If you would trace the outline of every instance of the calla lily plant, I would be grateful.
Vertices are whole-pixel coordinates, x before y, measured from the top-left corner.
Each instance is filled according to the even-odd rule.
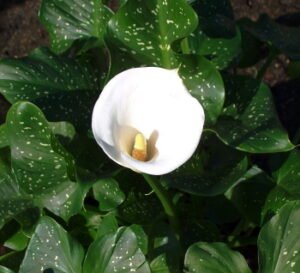
[[[155,67],[141,67],[127,70],[117,75],[107,83],[95,105],[92,118],[92,128],[96,141],[110,158],[119,164],[135,171],[153,175],[161,175],[171,172],[183,164],[191,157],[198,145],[202,133],[205,118],[202,106],[188,91],[179,75],[177,70],[171,70]]]

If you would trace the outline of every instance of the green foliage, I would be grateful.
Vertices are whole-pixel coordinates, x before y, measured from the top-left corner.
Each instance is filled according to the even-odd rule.
[[[11,104],[21,100],[28,100],[40,107],[50,121],[68,121],[72,123],[77,127],[85,130],[88,126],[92,109],[99,92],[99,84],[101,75],[98,69],[93,67],[89,59],[82,60],[76,59],[71,59],[55,55],[45,48],[40,48],[32,52],[29,56],[22,59],[8,59],[0,61],[0,92]]]
[[[31,272],[44,272],[47,270],[52,270],[53,272],[66,273],[81,273],[81,265],[83,260],[84,254],[82,246],[75,241],[65,230],[52,219],[48,217],[42,217],[37,226],[34,234],[31,239],[24,258],[20,268],[20,273]]]
[[[269,193],[274,186],[270,178],[261,170],[254,165],[237,183],[237,185],[228,191],[226,195],[232,202],[235,206],[247,220],[257,225],[260,225],[261,219],[261,213],[267,197]]]
[[[179,73],[190,92],[203,106],[205,112],[207,124],[211,124],[215,123],[222,110],[225,94],[224,85],[220,74],[217,70],[209,61],[202,57],[198,56],[192,56],[183,58],[181,67],[179,69]]]
[[[291,150],[295,147],[290,141],[286,132],[280,123],[273,101],[271,92],[267,86],[253,79],[245,77],[226,77],[227,101],[225,103],[222,115],[213,129],[222,141],[227,144],[240,150],[252,153],[270,153],[287,151]]]
[[[129,228],[120,228],[117,232],[110,234],[104,236],[97,240],[92,243],[88,250],[83,267],[83,273],[98,273],[113,272],[128,273],[126,272],[151,273],[148,263],[147,263],[144,255],[139,247],[137,238],[134,232]]]
[[[173,42],[186,36],[194,30],[197,24],[197,18],[192,8],[187,4],[185,0],[169,0],[159,1],[155,0],[146,2],[141,0],[136,1],[128,0],[118,11],[109,22],[108,27],[109,37],[114,44],[117,44],[119,49],[134,59],[144,64],[164,67],[167,68],[178,68],[178,63],[175,54],[172,49]]]
[[[299,254],[300,240],[299,231],[300,217],[299,219],[300,207],[300,202],[290,202],[281,209],[280,210],[277,215],[272,218],[262,229],[259,235],[258,241],[260,268],[260,273],[264,273],[271,272],[275,273],[296,272],[300,270]]]
[[[248,266],[245,260],[241,254],[233,251],[224,244],[222,243],[196,243],[189,248],[186,254],[185,259],[185,268],[186,268],[184,272],[189,273],[191,272],[202,273],[252,273]]]
[[[0,273],[15,273],[13,271],[0,265]]]
[[[120,189],[117,182],[113,179],[103,179],[93,185],[93,190],[95,198],[95,199],[99,201],[100,205],[100,210],[107,211],[117,208],[120,204],[124,201],[125,197],[123,193]]]
[[[188,162],[172,173],[166,176],[169,186],[173,187],[192,194],[207,196],[212,196],[221,194],[227,191],[230,187],[234,185],[239,178],[243,175],[247,168],[247,158],[244,154],[225,145],[212,134],[203,135],[202,143],[199,148]],[[224,157],[224,153],[229,156]]]
[[[246,273],[257,272],[255,254],[248,250],[259,248],[259,273],[295,273],[299,271],[300,159],[297,133],[292,134],[293,144],[281,122],[285,124],[283,114],[275,108],[283,103],[261,79],[273,55],[283,53],[291,59],[289,74],[296,82],[299,78],[300,36],[297,20],[287,24],[284,18],[274,20],[263,14],[256,23],[244,18],[236,24],[230,0],[134,0],[116,1],[113,13],[109,7],[112,1],[84,0],[42,0],[39,17],[50,37],[51,49],[41,48],[34,50],[28,57],[17,59],[4,59],[0,61],[0,92],[11,105],[4,124],[0,125],[0,273],[28,272],[57,273],[128,273],[132,272],[149,273]],[[195,152],[187,162],[173,172],[146,183],[143,175],[123,168],[114,163],[104,154],[91,133],[91,118],[94,105],[105,84],[115,75],[130,67],[153,66],[176,70],[190,94],[202,104],[205,114],[204,132]],[[257,64],[264,56],[262,49],[267,46],[270,55],[256,79],[240,75],[240,68]],[[179,152],[175,144],[170,159]]]
[[[104,44],[104,36],[106,28],[106,25],[112,15],[109,9],[99,1],[94,0],[90,1],[81,0],[75,2],[70,0],[66,1],[44,0],[42,3],[39,14],[41,21],[51,37],[51,49],[57,53],[62,53],[72,46],[75,40],[83,40],[87,43],[87,40],[92,40],[92,44],[99,45]]]

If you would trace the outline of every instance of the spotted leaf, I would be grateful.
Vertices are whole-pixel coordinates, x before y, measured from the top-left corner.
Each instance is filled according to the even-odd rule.
[[[99,86],[100,74],[98,70],[93,68],[88,60],[83,61],[73,60],[63,57],[56,56],[47,49],[41,48],[32,52],[29,57],[21,59],[8,59],[0,61],[0,93],[4,95],[7,100],[12,103],[22,100],[28,100],[34,103],[40,107],[50,121],[62,120],[71,122],[76,127],[81,129],[90,127],[90,117],[93,106],[99,94]]]
[[[290,202],[280,209],[277,215],[274,216],[261,230],[258,238],[259,258],[259,262],[260,266],[259,273],[297,273],[300,269],[300,232],[299,228],[300,222],[300,201],[296,202]]]
[[[289,140],[287,133],[281,125],[276,112],[271,92],[267,86],[256,81],[245,77],[238,77],[232,78],[226,77],[225,88],[227,91],[227,95],[223,112],[213,129],[222,141],[227,144],[240,150],[252,153],[266,153],[281,152],[291,150],[295,147]]]
[[[66,122],[50,122],[49,124],[54,135],[57,135],[62,136],[69,139],[73,139],[76,133],[74,126],[70,123]]]
[[[151,273],[149,266],[143,253],[138,245],[138,241],[134,232],[129,228],[121,228],[113,234],[105,235],[92,243],[89,248],[86,257],[83,267],[83,273],[104,273],[109,272],[128,273],[132,272],[143,273]]]
[[[239,53],[241,45],[241,38],[239,29],[235,25],[233,11],[229,0],[199,0],[192,4],[199,17],[199,23],[197,29],[190,35],[188,37],[186,41],[186,45],[191,53],[205,56],[212,61],[218,69],[224,69],[230,64]]]
[[[187,42],[190,50],[192,54],[196,54],[198,55],[205,56],[215,65],[218,70],[223,69],[229,66],[229,65],[239,53],[241,49],[241,35],[238,27],[235,34],[233,37],[226,38],[228,37],[211,37],[205,33],[203,31],[200,27],[196,31],[187,38]]]
[[[104,211],[109,211],[114,209],[124,201],[125,197],[124,193],[120,190],[119,186],[117,181],[111,178],[107,179],[104,179],[99,181],[93,185],[93,190],[95,198],[95,199],[99,201],[100,205],[100,209]]]
[[[87,188],[80,184],[71,181],[71,179],[76,179],[76,176],[73,159],[62,147],[58,141],[54,138],[50,127],[42,112],[33,104],[26,102],[19,102],[12,106],[7,115],[7,122],[6,120],[9,142],[10,142],[12,167],[19,186],[21,190],[29,195],[34,197],[35,203],[42,207],[44,206],[65,219],[67,219],[76,212],[81,209],[82,204]]]
[[[290,201],[295,201],[300,200],[300,191],[295,193],[291,193],[287,190],[278,185],[272,190],[271,190],[266,199],[266,201],[263,207],[261,218],[262,222],[264,222],[269,219],[276,214],[278,214],[279,210]]]
[[[189,161],[173,172],[165,177],[165,179],[169,186],[196,195],[211,196],[218,195],[223,193],[235,184],[236,181],[245,173],[247,166],[247,159],[245,155],[225,145],[213,135],[208,134],[203,137],[199,148]],[[223,157],[225,153],[227,156]]]
[[[61,53],[68,49],[76,40],[87,40],[93,38],[98,45],[103,44],[103,38],[106,28],[107,23],[112,14],[112,12],[100,1],[94,0],[90,1],[80,0],[75,1],[69,0],[62,1],[56,0],[43,0],[42,3],[39,14],[41,21],[48,32],[50,36],[52,50],[57,53]]]
[[[21,193],[17,183],[16,183],[10,169],[6,163],[0,158],[0,193],[1,197],[0,202],[0,228],[2,228],[4,224],[18,214],[23,212],[27,209],[33,207],[34,205],[30,196]]]
[[[179,73],[184,83],[192,95],[199,100],[204,109],[205,113],[205,121],[206,125],[215,123],[222,110],[224,102],[225,93],[223,81],[221,76],[217,70],[212,63],[207,60],[203,57],[197,56],[186,56],[183,58],[181,58],[182,63],[179,69]]]
[[[201,243],[203,242],[192,245],[187,251],[185,258],[185,273],[251,273],[251,272],[244,257],[240,253],[231,250],[228,246],[223,243]]]
[[[128,0],[109,21],[108,28],[108,37],[114,44],[118,45],[119,49],[134,58],[147,65],[160,66],[166,68],[174,68],[178,66],[176,58],[171,46],[174,41],[185,37],[195,29],[197,24],[197,17],[195,13],[188,3],[184,0],[170,0],[156,1]]]
[[[82,263],[84,256],[84,252],[82,246],[69,236],[67,232],[52,219],[48,217],[43,217],[38,224],[29,244],[23,261],[20,267],[19,273],[36,272],[44,272],[67,273],[81,273]]]

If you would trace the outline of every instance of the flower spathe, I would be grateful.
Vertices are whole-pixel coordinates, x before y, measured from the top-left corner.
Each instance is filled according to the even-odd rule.
[[[176,70],[170,70],[154,67],[145,67],[126,70],[112,78],[105,87],[95,105],[92,118],[92,129],[96,141],[110,158],[119,164],[135,171],[155,175],[161,175],[171,172],[183,164],[191,157],[198,145],[202,133],[204,121],[204,112],[202,107],[196,99],[192,97],[184,85]],[[133,156],[135,147],[146,150],[146,157],[140,160]]]

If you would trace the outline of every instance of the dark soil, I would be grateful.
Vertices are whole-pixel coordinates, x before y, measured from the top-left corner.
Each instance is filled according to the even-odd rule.
[[[39,46],[48,45],[48,39],[46,31],[42,27],[38,19],[38,13],[40,2],[39,0],[0,0],[0,58],[11,57],[22,57],[28,54],[30,51]],[[9,108],[9,104],[0,96],[0,124],[4,122],[5,118],[5,114]]]

